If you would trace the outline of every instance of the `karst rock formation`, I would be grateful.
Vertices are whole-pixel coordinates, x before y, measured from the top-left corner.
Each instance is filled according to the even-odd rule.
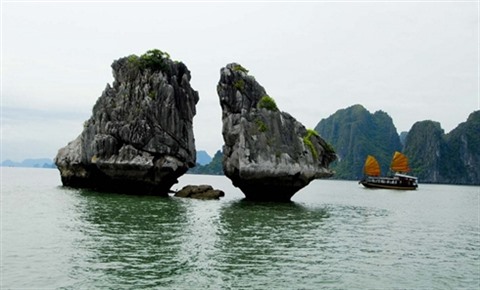
[[[337,158],[333,148],[328,144],[313,130],[308,130],[292,116],[279,110],[272,98],[268,96],[265,90],[246,69],[239,64],[232,63],[221,69],[217,90],[222,110],[224,150],[223,168],[225,175],[232,180],[233,185],[241,189],[247,199],[256,200],[279,201],[288,201],[296,192],[310,183],[314,179],[330,177],[334,174],[327,166]]]
[[[196,157],[192,122],[196,112],[196,105],[199,99],[198,94],[190,85],[191,74],[184,63],[171,60],[168,54],[155,49],[139,57],[134,55],[118,59],[112,65],[114,80],[112,85],[108,84],[94,106],[91,118],[85,121],[83,132],[65,147],[60,149],[55,159],[55,163],[60,171],[62,183],[66,186],[139,194],[167,195],[171,187],[186,170],[195,165]]]

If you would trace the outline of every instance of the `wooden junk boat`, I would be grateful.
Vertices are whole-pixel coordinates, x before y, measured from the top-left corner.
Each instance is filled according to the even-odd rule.
[[[386,177],[382,177],[379,164],[375,157],[368,155],[364,166],[364,172],[365,176],[359,183],[368,188],[382,188],[387,189],[410,190],[415,190],[418,186],[417,178],[406,174],[410,171],[407,157],[403,154],[397,151],[394,155],[391,164],[390,169],[394,172],[393,176]]]

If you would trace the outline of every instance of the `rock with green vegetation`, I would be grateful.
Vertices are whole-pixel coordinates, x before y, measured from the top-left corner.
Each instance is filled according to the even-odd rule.
[[[226,176],[232,180],[234,186],[239,187],[248,199],[257,200],[273,200],[284,201],[289,200],[296,192],[310,183],[313,179],[330,177],[334,174],[327,166],[336,159],[334,149],[312,130],[308,130],[292,116],[279,110],[273,98],[268,95],[265,90],[244,67],[236,63],[232,63],[221,69],[219,82],[217,88],[222,112],[224,147],[223,169]]]
[[[267,95],[261,97],[259,101],[258,100],[257,108],[262,109],[266,109],[272,111],[277,111],[279,110],[274,99]]]
[[[406,131],[404,131],[399,134],[400,141],[402,146],[405,146],[405,141],[408,134],[408,132]]]
[[[406,137],[405,144],[404,153],[409,156],[412,173],[418,177],[420,182],[433,183],[463,184],[480,185],[480,111],[475,111],[468,117],[467,121],[460,124],[448,134],[444,134],[444,130],[441,128],[440,123],[432,121],[422,121],[414,124]]]
[[[192,123],[196,110],[195,106],[199,99],[198,94],[190,85],[191,74],[184,63],[171,60],[168,54],[156,49],[139,56],[133,55],[115,60],[112,65],[114,80],[112,85],[108,84],[94,106],[91,118],[84,123],[84,129],[78,138],[59,150],[55,162],[60,172],[63,184],[67,186],[108,191],[116,191],[140,194],[168,195],[169,189],[188,168],[195,166],[196,156]]]
[[[344,179],[360,179],[363,175],[363,165],[368,154],[376,157],[381,165],[383,175],[388,175],[392,156],[394,151],[402,151],[409,159],[411,174],[418,177],[420,182],[429,183],[465,184],[480,185],[480,111],[473,112],[468,118],[466,122],[460,124],[446,135],[439,122],[428,120],[416,122],[408,132],[402,132],[399,137],[391,119],[385,112],[379,111],[372,114],[359,104],[338,111],[329,117],[320,121],[316,127],[316,131],[335,147],[339,159],[332,164],[332,168],[336,171],[335,178]]]
[[[395,151],[401,151],[402,147],[398,134],[391,118],[388,114],[382,111],[378,111],[372,114],[361,105],[356,105],[339,110],[327,118],[321,120],[315,128],[316,131],[335,148],[339,159],[333,163],[332,168],[336,171],[335,178],[342,179],[360,179],[363,175],[363,168],[365,160],[368,155],[372,155],[376,157],[382,168],[382,174],[388,174],[391,159]]]
[[[459,184],[463,184],[480,185],[480,110],[471,113],[466,121],[460,124],[453,130],[445,136],[448,150],[444,157],[449,161],[447,162],[442,162],[441,172],[448,183]]]
[[[420,181],[425,182],[440,182],[441,179],[440,172],[441,161],[439,157],[446,151],[446,144],[444,138],[444,131],[441,127],[440,123],[429,120],[416,122],[413,126],[406,137],[406,141],[404,151],[403,153],[407,155],[409,159],[410,167],[412,170],[411,174],[419,178]]]

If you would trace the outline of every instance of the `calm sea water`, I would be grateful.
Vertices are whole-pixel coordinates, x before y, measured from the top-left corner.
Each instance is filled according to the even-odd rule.
[[[172,189],[178,189],[187,184],[210,184],[226,192],[226,196],[218,201],[210,201],[111,194],[63,188],[57,170],[38,169],[1,168],[1,289],[29,288],[76,289],[196,289],[200,288],[225,289],[472,289],[480,289],[480,187],[420,184],[418,191],[365,190],[355,182],[324,180],[315,181],[295,195],[292,203],[256,203],[245,201],[241,192],[232,186],[227,177],[187,175]]]

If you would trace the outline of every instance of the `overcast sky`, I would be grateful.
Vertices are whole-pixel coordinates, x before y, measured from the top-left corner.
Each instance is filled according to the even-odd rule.
[[[475,1],[457,2],[369,1],[299,3],[157,2],[81,2],[2,1],[2,32],[2,93],[1,98],[2,120],[2,160],[11,159],[18,161],[28,157],[54,157],[58,150],[80,134],[85,120],[90,117],[92,107],[108,83],[113,81],[110,64],[116,59],[132,54],[140,55],[153,48],[168,52],[172,59],[184,62],[192,73],[191,85],[201,96],[193,123],[197,150],[205,149],[211,155],[224,144],[221,134],[221,111],[216,90],[220,68],[231,62],[238,62],[246,68],[276,101],[279,108],[289,113],[309,128],[314,128],[322,118],[326,118],[338,110],[359,103],[372,112],[383,110],[392,117],[398,132],[408,131],[415,122],[428,119],[440,122],[447,133],[466,119],[471,112],[479,109],[479,3]]]

